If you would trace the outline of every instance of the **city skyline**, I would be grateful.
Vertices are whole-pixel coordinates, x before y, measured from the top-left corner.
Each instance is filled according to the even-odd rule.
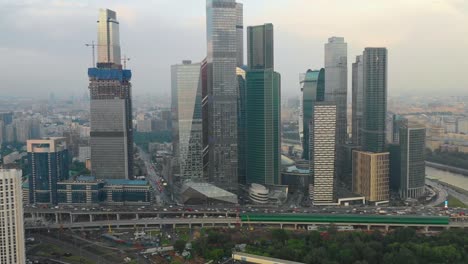
[[[126,37],[123,47],[127,56],[132,58],[130,64],[138,78],[135,93],[170,94],[170,81],[167,66],[186,58],[201,62],[205,49],[204,2],[199,0],[185,3],[187,10],[180,10],[177,14],[182,20],[164,14],[164,10],[176,9],[179,4],[160,0],[147,7],[133,3],[97,1],[44,2],[39,5],[35,2],[7,1],[1,10],[7,10],[0,27],[9,36],[0,42],[0,52],[5,62],[0,66],[6,77],[4,91],[13,96],[55,93],[60,96],[82,94],[86,79],[76,74],[91,63],[91,50],[83,45],[97,39],[87,29],[97,20],[93,15],[96,9],[106,6],[120,14],[121,30]],[[463,93],[467,82],[454,77],[461,75],[464,63],[461,49],[468,41],[465,27],[461,27],[468,18],[468,6],[456,1],[433,2],[429,3],[421,1],[382,2],[371,5],[369,1],[355,7],[348,3],[342,3],[343,11],[336,1],[327,1],[319,11],[309,7],[310,3],[300,0],[289,2],[279,0],[271,2],[244,0],[244,27],[269,22],[275,24],[277,41],[276,62],[278,71],[282,72],[285,96],[299,94],[297,74],[308,68],[314,69],[322,66],[323,51],[321,47],[328,37],[335,35],[344,37],[349,44],[348,57],[353,59],[366,46],[384,46],[393,51],[388,58],[393,62],[389,67],[389,95],[412,93],[423,90],[438,93],[449,90],[452,94]],[[301,14],[307,11],[316,12],[322,22],[320,30],[307,31],[301,30],[311,24],[299,15],[292,18],[276,15],[284,8]],[[40,36],[29,30],[39,24],[43,29],[51,28],[66,21],[68,26],[41,31]],[[393,25],[386,13],[401,16]],[[437,78],[441,65],[445,65],[443,71],[447,78]],[[18,74],[26,70],[30,73],[29,78],[20,78]],[[443,29],[437,37],[429,33],[438,28]],[[359,16],[368,10],[372,10],[373,16]],[[19,23],[12,23],[14,17],[25,18]],[[79,22],[70,22],[69,17],[72,13]],[[348,95],[350,90],[350,70],[348,70]],[[439,62],[437,67],[430,63],[435,59]],[[58,79],[53,82],[47,76],[53,76]],[[67,62],[68,67],[59,67]],[[393,12],[386,12],[392,6]],[[338,23],[333,23],[338,16]],[[425,56],[430,53],[435,56]],[[412,60],[406,59],[411,55]]]

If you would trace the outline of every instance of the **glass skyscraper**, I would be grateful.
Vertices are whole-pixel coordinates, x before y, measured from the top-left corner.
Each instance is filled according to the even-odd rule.
[[[336,153],[337,151],[336,172],[339,177],[344,166],[344,161],[345,157],[344,152],[342,149],[348,138],[347,129],[347,43],[345,42],[343,37],[331,37],[325,45],[325,101],[335,103],[337,112],[336,131]]]
[[[418,198],[424,195],[425,181],[425,148],[426,128],[419,124],[410,122],[409,124],[400,127],[400,136],[399,136],[401,155],[401,174],[399,190],[400,196],[402,199],[411,198]]]
[[[246,183],[272,184],[279,184],[281,130],[280,127],[280,110],[281,106],[280,99],[281,79],[280,74],[274,71],[273,59],[274,55],[273,26],[271,23],[258,26],[248,27],[247,31],[248,39],[247,49],[248,61],[248,70],[246,74],[246,93],[245,116],[246,120],[245,124],[246,142],[247,149],[246,152]]]
[[[69,178],[69,161],[68,150],[66,145],[65,138],[44,138],[46,139],[28,140],[27,143],[27,149],[30,172],[29,177],[29,196],[31,204],[57,204],[57,182],[65,180]]]
[[[120,55],[118,23],[114,11],[101,9],[98,24],[98,60],[97,67],[88,69],[90,97],[90,115],[91,127],[90,138],[92,174],[101,179],[133,179],[133,135],[131,89],[131,71],[122,69]]]
[[[363,111],[362,136],[362,146],[364,151],[376,152],[376,153],[385,151],[386,136],[386,122],[387,100],[387,48],[365,48],[363,56],[363,100],[364,104]]]
[[[302,100],[303,100],[302,105],[303,109],[302,110],[303,135],[302,139],[303,153],[302,158],[309,161],[309,125],[313,117],[314,106],[316,102],[320,102],[324,101],[325,85],[325,71],[323,68],[319,70],[308,70],[306,73],[304,78],[301,82]]]
[[[207,81],[206,104],[208,156],[209,161],[207,170],[209,181],[220,187],[227,189],[237,189],[238,179],[238,148],[237,127],[238,82],[236,72],[236,67],[238,64],[238,26],[239,24],[238,17],[240,17],[239,8],[234,0],[207,0],[206,16],[207,26],[207,60],[206,71]]]
[[[179,173],[182,180],[189,179],[199,181],[203,179],[203,164],[202,160],[203,154],[202,134],[201,95],[201,63],[192,64],[191,61],[183,61],[182,64],[173,65],[171,68],[172,109],[172,124],[173,146],[174,156],[179,159]]]
[[[363,112],[363,67],[362,56],[356,56],[356,61],[352,65],[352,143],[357,146],[361,146],[362,137],[361,133]]]

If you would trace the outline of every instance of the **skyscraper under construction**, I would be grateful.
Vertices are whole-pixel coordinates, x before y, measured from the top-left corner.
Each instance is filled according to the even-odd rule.
[[[133,138],[132,123],[131,78],[131,70],[122,69],[120,52],[119,33],[119,23],[114,11],[106,9],[100,9],[98,23],[97,64],[88,69],[90,97],[91,97],[90,108],[91,129],[90,138],[92,170],[92,174],[99,178],[129,179],[133,177]]]

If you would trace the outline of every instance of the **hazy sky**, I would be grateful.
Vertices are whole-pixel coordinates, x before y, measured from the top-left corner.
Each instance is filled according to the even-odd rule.
[[[53,90],[58,96],[81,95],[88,89],[87,69],[91,64],[91,50],[83,45],[96,39],[98,8],[107,8],[116,10],[120,26],[122,52],[132,59],[128,65],[133,71],[134,94],[155,93],[170,93],[170,65],[189,59],[198,62],[206,56],[205,0],[0,0],[0,96],[9,95],[31,96],[46,95]],[[299,93],[298,74],[310,68],[315,69],[323,66],[324,44],[330,36],[343,36],[348,44],[348,73],[356,55],[361,54],[365,46],[386,46],[389,52],[389,94],[394,95],[410,93],[468,94],[468,0],[242,0],[244,7],[244,27],[270,22],[274,24],[275,42],[275,69],[282,74],[282,94]]]

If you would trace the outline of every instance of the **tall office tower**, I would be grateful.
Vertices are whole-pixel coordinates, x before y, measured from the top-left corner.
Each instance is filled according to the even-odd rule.
[[[363,73],[364,105],[362,129],[362,142],[363,150],[373,152],[382,152],[385,150],[386,130],[387,93],[387,48],[365,48],[363,58]]]
[[[360,146],[362,142],[362,137],[361,133],[363,113],[363,67],[362,56],[356,56],[356,62],[352,64],[352,143],[355,145]]]
[[[244,64],[243,58],[244,54],[243,52],[244,48],[243,27],[243,4],[241,3],[236,3],[236,43],[237,53],[236,57],[237,61],[237,67],[242,67]]]
[[[337,159],[335,165],[335,171],[337,175],[341,177],[343,166],[344,168],[345,157],[344,152],[342,149],[348,138],[347,129],[347,43],[345,42],[343,37],[331,37],[325,45],[325,101],[336,104],[337,113],[336,132],[336,147]]]
[[[372,202],[381,201],[387,201],[389,198],[389,152],[375,153],[363,151],[353,151],[353,192],[364,196],[367,200]]]
[[[238,178],[237,113],[238,83],[236,74],[237,56],[237,32],[236,28],[238,11],[234,0],[207,0],[207,65],[207,89],[208,147],[207,151],[209,156],[208,169],[209,180],[220,187],[226,189],[237,190]]]
[[[201,81],[200,76],[201,63],[192,64],[191,61],[186,60],[181,64],[171,66],[172,111],[172,124],[173,146],[174,156],[179,159],[179,168],[181,180],[189,179],[199,181],[203,179],[203,160],[202,137],[201,92]]]
[[[274,69],[274,45],[273,41],[274,37],[273,30],[273,25],[270,23],[258,26],[251,26],[247,28],[247,43],[248,55],[247,53],[248,66],[250,70],[259,69],[261,70],[266,69]]]
[[[43,138],[45,139],[31,140],[27,140],[27,148],[30,171],[29,178],[29,188],[30,204],[57,204],[57,182],[68,179],[69,175],[69,158],[65,138]]]
[[[400,128],[406,126],[408,123],[408,119],[400,115],[396,114],[394,114],[393,117],[393,126],[392,124],[393,131],[392,139],[392,143],[397,144],[399,144],[400,140],[399,138],[400,136]]]
[[[309,125],[310,129],[310,169],[311,177],[309,185],[309,195],[314,204],[329,203],[333,202],[334,198],[334,182],[335,160],[336,122],[337,108],[333,103],[319,102],[314,105],[313,116]]]
[[[281,137],[280,118],[281,104],[280,100],[281,78],[280,74],[274,71],[274,55],[273,24],[264,24],[264,25],[248,27],[247,30],[248,42],[247,47],[248,67],[249,69],[246,74],[246,96],[245,121],[246,142],[245,146],[249,146],[246,152],[246,183],[273,184],[279,184],[280,168],[280,161],[281,157],[280,152]]]
[[[3,145],[3,143],[5,139],[5,126],[4,121],[0,120],[0,147],[2,143]]]
[[[119,33],[119,22],[117,21],[116,12],[108,9],[100,9],[99,12],[98,28],[97,59],[97,63],[120,65],[121,63],[121,55]]]
[[[401,127],[400,130],[401,165],[400,196],[402,199],[411,198],[418,198],[424,195],[425,181],[425,148],[426,128],[420,124],[414,123],[409,123],[409,124]]]
[[[13,120],[13,113],[11,112],[0,112],[0,120],[4,122],[5,126],[6,125],[12,124]]]
[[[20,170],[12,170],[0,169],[0,196],[1,202],[0,207],[0,263],[5,264],[13,264],[26,263],[23,218],[22,183],[22,174]]]
[[[131,70],[122,69],[120,55],[118,23],[114,11],[101,9],[98,24],[98,60],[97,67],[88,69],[90,97],[90,114],[91,128],[90,137],[92,174],[101,179],[128,179],[133,178],[133,141],[131,83]]]
[[[245,185],[246,183],[246,161],[247,149],[246,126],[246,99],[247,94],[246,79],[246,74],[247,66],[236,67],[236,72],[238,80],[238,110],[238,171],[238,175],[239,183]]]
[[[299,122],[302,122],[303,134],[302,141],[303,151],[302,158],[306,160],[310,160],[309,153],[309,124],[313,117],[313,113],[314,107],[316,103],[324,101],[325,91],[325,69],[321,68],[323,69],[317,70],[308,70],[300,83],[301,84],[302,98],[302,120]]]

